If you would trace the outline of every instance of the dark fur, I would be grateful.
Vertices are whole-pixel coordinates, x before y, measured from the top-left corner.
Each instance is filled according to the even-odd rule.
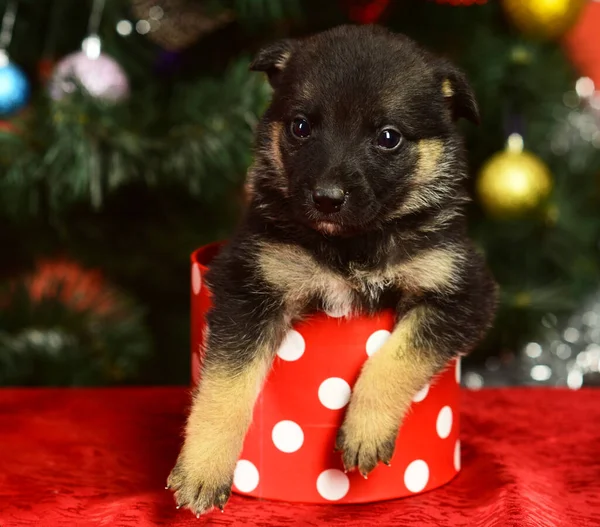
[[[215,261],[207,277],[214,296],[214,307],[208,315],[209,334],[204,369],[225,371],[234,377],[267,350],[273,356],[291,321],[323,305],[318,293],[290,303],[258,264],[262,254],[281,243],[302,249],[324,269],[356,286],[358,269],[363,277],[401,265],[435,248],[461,256],[448,273],[431,262],[432,272],[449,283],[420,288],[419,283],[388,280],[379,295],[366,288],[351,287],[352,304],[357,311],[372,313],[384,307],[394,307],[400,317],[421,305],[431,314],[414,332],[410,344],[427,351],[433,371],[439,371],[448,360],[473,348],[491,323],[495,306],[495,286],[481,258],[467,238],[463,209],[467,200],[464,185],[466,162],[461,140],[456,133],[455,121],[462,116],[477,123],[479,116],[474,96],[463,74],[449,63],[430,54],[405,37],[374,27],[342,26],[301,41],[282,41],[260,52],[251,68],[266,73],[274,89],[272,101],[257,130],[256,161],[249,174],[249,208],[235,236]],[[328,217],[316,211],[310,196],[315,185],[334,183],[349,193],[343,209]],[[395,125],[405,138],[397,152],[382,151],[373,145],[378,133],[385,125]],[[290,134],[290,123],[299,112],[312,121],[312,135],[302,142]],[[181,503],[200,513],[211,507],[181,499]],[[282,258],[282,275],[289,263]]]

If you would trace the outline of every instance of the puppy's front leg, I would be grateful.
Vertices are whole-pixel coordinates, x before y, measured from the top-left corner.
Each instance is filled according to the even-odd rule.
[[[168,479],[168,486],[174,490],[178,507],[187,507],[197,516],[216,507],[222,510],[230,495],[235,466],[242,449],[244,438],[251,421],[254,406],[284,330],[281,315],[273,302],[269,303],[263,298],[259,301],[248,292],[252,284],[247,283],[236,290],[234,284],[230,293],[217,289],[214,295],[214,307],[208,315],[209,332],[200,383],[194,396],[192,409],[187,422],[184,443],[176,464]]]
[[[392,334],[379,350],[367,360],[354,387],[344,422],[338,434],[336,447],[343,452],[343,461],[347,471],[356,468],[365,476],[380,462],[389,464],[393,454],[398,430],[415,394],[440,371],[451,358],[468,351],[480,338],[491,322],[495,300],[495,285],[484,277],[476,283],[455,294],[429,296],[427,300],[410,309],[398,322]]]
[[[185,506],[198,515],[217,507],[222,510],[230,496],[234,469],[242,448],[244,437],[249,426],[255,401],[270,363],[269,356],[262,350],[238,372],[225,364],[212,366],[204,369],[201,382],[194,398],[193,404],[186,428],[185,441],[175,467],[168,478],[168,486],[174,490],[178,507]]]
[[[336,448],[343,451],[343,460],[345,468],[349,470],[357,468],[365,478],[375,467],[379,461],[390,464],[400,423],[417,391],[424,386],[440,367],[440,358],[430,349],[418,342],[419,325],[424,323],[427,312],[426,308],[420,307],[414,309],[400,320],[392,334],[379,350],[367,360],[355,385],[343,425],[338,434]]]

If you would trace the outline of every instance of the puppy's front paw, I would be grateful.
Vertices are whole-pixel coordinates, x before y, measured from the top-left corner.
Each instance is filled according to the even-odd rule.
[[[218,462],[191,456],[187,457],[183,451],[167,480],[167,487],[175,492],[175,497],[177,508],[184,507],[190,509],[197,517],[216,508],[222,511],[230,496],[233,479],[233,469],[220,466]]]
[[[386,429],[372,429],[359,427],[346,421],[337,433],[336,449],[342,452],[342,458],[345,469],[349,472],[357,468],[364,478],[376,467],[379,462],[389,465],[394,452],[397,431],[397,427]]]

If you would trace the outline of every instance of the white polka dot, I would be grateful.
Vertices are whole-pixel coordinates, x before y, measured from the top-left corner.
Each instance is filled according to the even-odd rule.
[[[338,306],[335,308],[326,310],[325,312],[329,317],[336,318],[340,318],[348,316],[350,311],[349,307],[343,306]]]
[[[296,361],[304,354],[305,348],[305,341],[301,334],[297,331],[292,329],[288,332],[277,353],[280,358],[286,361]]]
[[[366,352],[368,356],[372,356],[376,352],[378,351],[391,334],[389,331],[381,329],[383,330],[378,330],[371,334],[367,341],[366,346]]]
[[[331,501],[336,501],[342,499],[348,492],[350,485],[348,476],[340,470],[336,469],[329,469],[322,472],[317,479],[317,489],[320,495],[325,499]]]
[[[429,468],[426,462],[422,460],[415,460],[409,464],[404,473],[404,482],[407,489],[411,492],[421,492],[426,486],[429,479]]]
[[[289,453],[295,452],[300,449],[304,441],[304,434],[302,428],[295,422],[287,420],[279,421],[273,428],[272,433],[272,440],[276,447],[282,452]]]
[[[201,275],[199,267],[197,263],[194,263],[192,267],[192,284],[193,294],[198,295],[201,289]]]
[[[453,417],[452,409],[448,406],[444,406],[440,411],[437,418],[436,425],[436,429],[438,434],[440,438],[444,439],[448,437],[450,433],[452,427]]]
[[[455,373],[456,379],[457,384],[460,384],[461,380],[461,359],[460,357],[456,359]]]
[[[258,486],[259,480],[259,474],[255,465],[247,460],[238,460],[234,473],[234,486],[241,492],[251,492]]]
[[[412,400],[415,402],[420,402],[424,400],[428,394],[430,387],[429,383],[427,383],[421,390],[415,394]]]
[[[327,408],[333,410],[337,410],[342,408],[348,404],[350,397],[351,389],[348,383],[344,379],[333,377],[322,382],[318,390],[318,396],[321,403]]]
[[[457,472],[460,471],[461,465],[461,447],[460,440],[457,440],[455,444],[454,455],[454,466]]]

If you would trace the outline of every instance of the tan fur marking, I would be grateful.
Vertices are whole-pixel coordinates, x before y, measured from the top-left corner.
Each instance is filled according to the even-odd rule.
[[[257,178],[257,174],[258,170],[255,162],[248,169],[244,183],[243,190],[243,197],[244,205],[248,205],[251,201],[254,195],[255,185]]]
[[[288,195],[288,183],[284,168],[281,152],[280,144],[283,127],[283,122],[272,122],[270,126],[268,143],[259,150],[255,162],[250,168],[247,174],[246,181],[246,187],[251,196],[257,181],[266,177],[271,178],[270,184],[280,189],[284,195]],[[268,169],[274,167],[274,171]]]
[[[442,141],[438,139],[425,139],[418,142],[418,159],[417,168],[413,180],[415,184],[425,183],[436,179],[440,171],[440,161],[444,153],[444,146]]]
[[[247,365],[240,372],[233,372],[227,369],[210,369],[203,371],[202,376],[187,423],[185,441],[179,460],[181,470],[194,484],[196,479],[203,484],[216,485],[226,484],[231,477],[243,445],[243,441],[251,421],[254,405],[271,363],[271,352],[265,348],[258,355],[255,361]]]
[[[445,79],[442,84],[442,92],[445,98],[446,97],[450,97],[454,96],[454,92],[451,81],[449,79]]]
[[[450,291],[456,288],[458,276],[456,272],[464,256],[463,253],[451,247],[429,249],[421,252],[409,260],[397,265],[388,267],[378,271],[371,271],[355,270],[354,275],[357,281],[363,282],[367,288],[380,291],[392,285],[396,285],[412,293],[418,293],[424,291]]]
[[[423,232],[436,232],[448,226],[452,221],[458,217],[462,216],[462,212],[460,210],[449,208],[451,209],[442,210],[428,222],[424,223],[418,227],[418,231]]]
[[[353,310],[354,291],[361,292],[375,298],[379,296],[385,288],[396,285],[413,294],[429,291],[448,292],[459,286],[457,271],[464,256],[463,253],[451,247],[429,249],[398,265],[391,265],[378,271],[358,269],[353,269],[348,280],[318,264],[310,254],[297,246],[282,244],[262,244],[258,259],[258,264],[264,278],[281,292],[287,309],[293,312],[300,310],[310,298],[319,297],[324,303],[327,311],[352,314]]]
[[[283,173],[284,169],[283,162],[281,157],[280,142],[280,138],[283,126],[283,123],[279,122],[273,122],[271,126],[271,135],[270,156],[274,164],[279,171]]]
[[[417,291],[427,290],[428,291],[450,291],[456,289],[458,277],[457,270],[464,256],[461,252],[451,248],[434,248],[420,253],[408,262],[402,264],[396,268],[398,281],[408,290]]]
[[[438,202],[439,197],[437,188],[429,188],[426,186],[419,187],[415,186],[408,191],[408,195],[404,202],[399,209],[394,212],[389,216],[392,218],[398,218],[414,212],[417,212]]]
[[[242,190],[242,194],[241,198],[243,208],[247,208],[251,202],[254,194],[254,187],[253,182],[247,181],[244,185]]]
[[[426,320],[429,315],[425,307],[417,307],[400,320],[392,334],[379,350],[366,361],[359,377],[355,384],[342,428],[345,440],[345,449],[359,452],[359,469],[366,472],[360,465],[362,460],[381,458],[381,452],[385,450],[385,444],[394,438],[416,392],[429,382],[439,366],[430,350],[421,348],[418,339],[419,328]]]
[[[308,252],[296,246],[283,244],[263,244],[258,258],[259,266],[265,279],[282,293],[288,310],[300,309],[311,298],[318,295],[323,301],[327,311],[333,311],[350,314],[352,310],[352,290],[349,284],[340,276],[318,264]]]
[[[281,56],[275,64],[275,67],[281,71],[285,68],[291,56],[291,52],[287,51],[281,54]]]
[[[418,158],[414,173],[410,181],[410,185],[406,199],[398,209],[390,214],[390,218],[398,218],[433,205],[454,192],[448,180],[448,168],[445,162],[447,151],[443,141],[438,139],[426,139],[419,141],[416,147]]]
[[[303,99],[309,100],[313,99],[315,95],[315,86],[310,82],[307,81],[301,86],[300,91],[301,95]]]

